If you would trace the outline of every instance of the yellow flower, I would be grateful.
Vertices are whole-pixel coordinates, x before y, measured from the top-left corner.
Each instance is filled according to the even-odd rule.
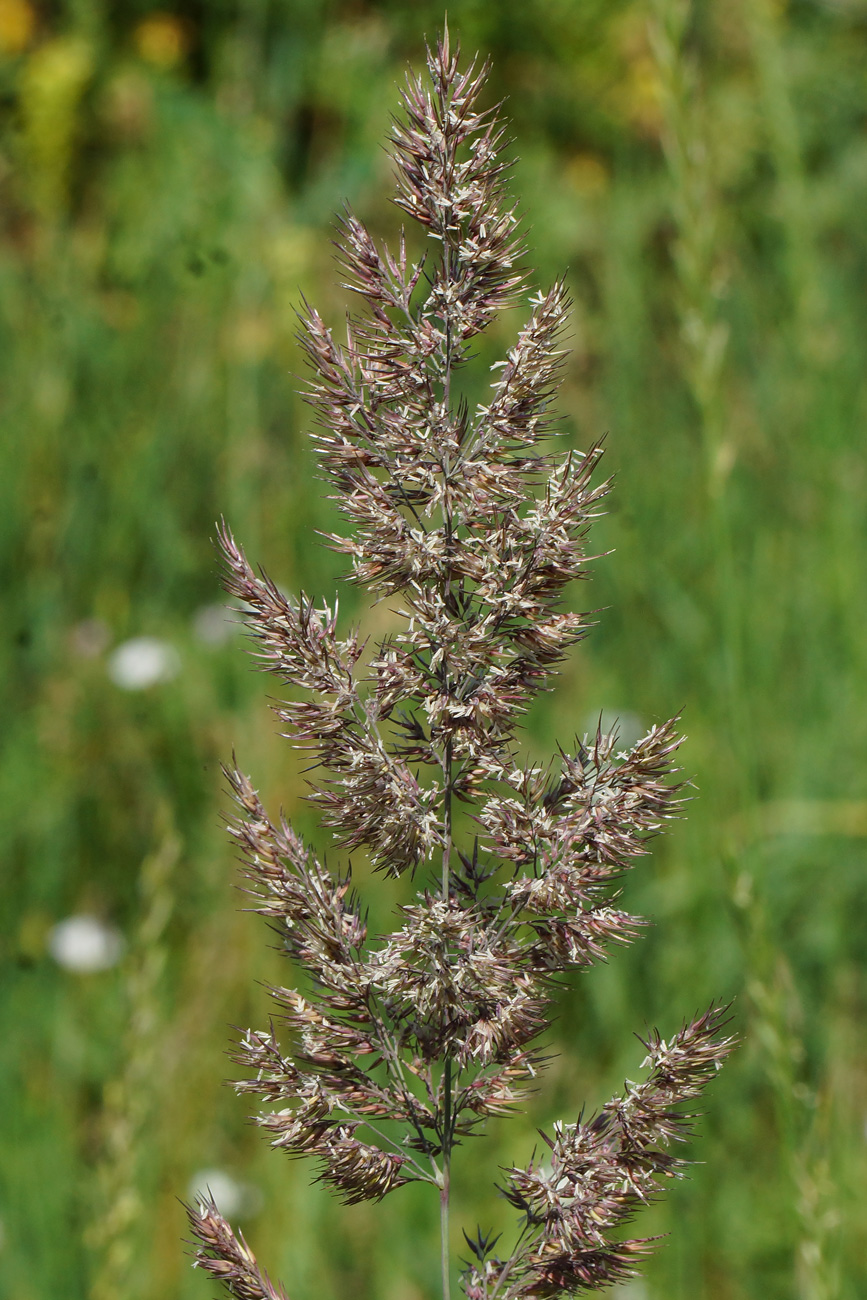
[[[183,59],[189,47],[188,33],[185,24],[177,17],[167,13],[157,12],[151,14],[138,24],[134,33],[134,42],[138,53],[147,62],[161,68],[170,68],[175,66]]]
[[[28,47],[34,35],[36,24],[36,14],[28,0],[0,0],[0,54],[16,55]]]

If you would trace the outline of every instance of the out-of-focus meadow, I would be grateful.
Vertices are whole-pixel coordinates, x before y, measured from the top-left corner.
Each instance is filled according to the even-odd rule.
[[[228,810],[218,766],[234,749],[268,801],[315,834],[297,764],[266,709],[269,690],[222,611],[211,537],[220,514],[282,586],[332,596],[338,563],[314,538],[330,517],[308,443],[293,312],[303,292],[337,325],[345,306],[331,259],[332,215],[346,198],[380,235],[396,231],[384,141],[402,72],[443,19],[429,0],[189,0],[159,12],[143,0],[0,0],[0,283],[2,635],[0,1134],[1,1300],[192,1300],[213,1290],[183,1255],[181,1198],[206,1181],[295,1300],[426,1300],[436,1294],[436,1206],[409,1188],[378,1205],[342,1209],[245,1123],[245,1102],[223,1086],[230,1026],[264,1020],[263,979],[285,979],[263,923],[245,914],[220,816]],[[616,491],[596,533],[596,579],[574,599],[599,611],[597,628],[530,720],[528,747],[538,755],[615,715],[625,736],[683,709],[685,770],[696,786],[686,816],[625,882],[626,904],[654,921],[645,938],[569,988],[551,1042],[559,1052],[530,1113],[502,1123],[458,1163],[454,1231],[510,1222],[492,1189],[498,1165],[528,1154],[538,1123],[601,1103],[643,1056],[632,1031],[671,1029],[714,997],[733,998],[743,1045],[709,1093],[690,1179],[643,1217],[640,1233],[671,1232],[641,1281],[621,1290],[633,1300],[854,1300],[867,1294],[867,648],[865,384],[867,334],[867,4],[862,0],[450,0],[451,31],[494,59],[491,97],[506,97],[537,285],[566,272],[576,303],[563,398],[564,433],[582,447],[604,434]],[[519,318],[494,327],[469,388],[480,395]],[[358,883],[384,926],[398,892],[358,864]],[[345,588],[342,607],[372,632],[385,616]]]

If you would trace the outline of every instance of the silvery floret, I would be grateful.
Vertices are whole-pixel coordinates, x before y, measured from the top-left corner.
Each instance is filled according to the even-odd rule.
[[[483,404],[472,410],[454,394],[454,379],[477,337],[524,286],[517,216],[503,189],[502,126],[478,104],[487,68],[461,69],[446,36],[428,56],[429,83],[410,75],[392,140],[399,207],[423,230],[426,251],[415,260],[402,233],[395,251],[379,245],[351,211],[342,218],[341,262],[346,284],[366,305],[339,343],[314,308],[304,305],[300,335],[313,373],[308,395],[318,415],[317,449],[351,531],[328,539],[351,559],[354,579],[377,597],[396,599],[403,626],[369,652],[356,633],[339,634],[337,606],[289,596],[253,569],[227,527],[220,529],[229,593],[241,603],[262,664],[293,691],[277,715],[319,773],[311,795],[344,850],[363,850],[384,872],[409,873],[422,886],[389,936],[370,936],[347,869],[336,873],[284,820],[272,820],[246,775],[228,774],[240,813],[232,828],[258,910],[272,921],[306,988],[274,987],[275,1023],[243,1035],[234,1055],[248,1075],[236,1088],[263,1099],[257,1120],[274,1146],[316,1159],[320,1175],[348,1202],[379,1198],[410,1180],[435,1187],[441,1205],[444,1297],[449,1288],[448,1221],[452,1154],[492,1116],[510,1110],[545,1064],[538,1047],[558,975],[602,961],[611,945],[631,942],[643,922],[618,906],[621,879],[681,802],[671,763],[679,741],[673,719],[622,752],[601,728],[544,768],[519,762],[516,733],[522,714],[590,624],[560,606],[566,584],[588,576],[587,532],[608,486],[592,483],[600,449],[554,455],[547,450],[568,300],[562,282],[537,297]],[[690,1132],[693,1101],[729,1050],[722,1009],[713,1008],[668,1040],[647,1039],[647,1074],[591,1119],[555,1125],[540,1159],[507,1171],[502,1192],[520,1215],[515,1249],[502,1259],[481,1232],[468,1240],[474,1260],[461,1277],[469,1300],[581,1294],[630,1275],[651,1243],[623,1238],[622,1225],[685,1165],[670,1149]],[[240,1298],[279,1295],[210,1201],[189,1211],[200,1264]]]

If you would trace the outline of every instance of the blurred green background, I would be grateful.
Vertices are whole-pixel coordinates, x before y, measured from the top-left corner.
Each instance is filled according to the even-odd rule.
[[[263,923],[240,912],[219,765],[234,749],[265,797],[325,843],[304,806],[297,764],[266,709],[269,690],[223,615],[211,538],[220,514],[281,585],[332,597],[338,568],[313,535],[330,518],[306,437],[312,416],[299,400],[293,312],[303,291],[336,324],[345,306],[331,259],[332,215],[347,199],[381,236],[397,229],[384,142],[403,70],[443,20],[428,0],[191,0],[158,10],[144,0],[0,0],[0,547],[4,600],[2,648],[0,1123],[1,1300],[194,1299],[214,1291],[183,1255],[180,1197],[207,1181],[294,1300],[427,1300],[437,1294],[437,1209],[423,1188],[346,1211],[258,1137],[224,1079],[230,1026],[265,1020],[264,979],[285,979]],[[456,1170],[455,1230],[510,1222],[492,1190],[499,1164],[528,1157],[536,1125],[601,1103],[643,1056],[632,1034],[656,1023],[665,1034],[713,997],[732,998],[743,1045],[709,1093],[690,1178],[642,1218],[639,1233],[671,1233],[641,1280],[618,1291],[632,1300],[854,1300],[867,1294],[867,979],[867,725],[865,375],[867,346],[867,0],[450,0],[448,21],[467,49],[493,56],[491,99],[505,98],[537,287],[565,271],[576,301],[562,409],[565,435],[584,447],[604,433],[616,490],[595,534],[596,579],[574,599],[599,611],[598,627],[529,722],[532,753],[618,715],[625,739],[682,708],[693,802],[626,883],[626,904],[655,923],[641,942],[570,986],[550,1039],[560,1053],[529,1113],[496,1126]],[[472,383],[480,391],[521,316],[494,326]],[[384,925],[398,891],[359,866],[359,882]],[[343,590],[343,608],[374,633],[387,616]]]

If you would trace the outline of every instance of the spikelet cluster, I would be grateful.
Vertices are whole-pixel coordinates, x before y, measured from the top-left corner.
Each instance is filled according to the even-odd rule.
[[[339,342],[313,307],[304,305],[300,333],[313,376],[307,396],[318,414],[316,449],[350,529],[328,540],[351,560],[353,580],[395,605],[402,627],[369,652],[355,634],[339,635],[337,607],[288,596],[252,567],[226,526],[220,532],[230,594],[242,603],[259,659],[290,690],[277,715],[294,742],[310,752],[317,776],[311,796],[342,850],[363,850],[382,871],[411,874],[420,887],[389,936],[370,936],[347,869],[337,874],[283,820],[272,820],[247,776],[229,773],[240,815],[232,826],[258,910],[276,926],[286,955],[309,976],[304,989],[274,987],[275,1024],[245,1033],[235,1054],[246,1074],[237,1087],[262,1099],[257,1119],[273,1146],[317,1160],[319,1175],[348,1202],[380,1198],[408,1181],[426,1181],[446,1197],[451,1150],[515,1104],[543,1066],[537,1046],[558,974],[602,960],[612,945],[630,943],[642,923],[618,905],[619,882],[678,806],[675,720],[656,727],[626,752],[599,730],[543,768],[519,762],[516,733],[522,714],[590,624],[561,605],[565,587],[588,574],[587,533],[608,485],[593,483],[600,449],[556,455],[548,450],[568,303],[562,282],[537,297],[484,402],[474,409],[455,396],[455,375],[470,358],[472,342],[525,288],[518,218],[505,192],[501,125],[478,104],[487,68],[462,68],[446,37],[428,55],[428,80],[410,75],[391,140],[399,207],[421,230],[425,250],[414,259],[402,234],[395,251],[379,245],[351,211],[341,221],[340,260],[345,283],[364,303]],[[520,1215],[514,1251],[501,1259],[483,1235],[468,1239],[475,1260],[462,1277],[468,1300],[580,1293],[628,1276],[649,1243],[623,1238],[622,1226],[683,1164],[670,1149],[689,1132],[690,1104],[728,1051],[721,1010],[713,1008],[669,1041],[648,1040],[648,1074],[590,1120],[555,1126],[543,1162],[509,1170],[502,1192]],[[279,1295],[211,1203],[190,1210],[199,1263],[240,1298]]]

